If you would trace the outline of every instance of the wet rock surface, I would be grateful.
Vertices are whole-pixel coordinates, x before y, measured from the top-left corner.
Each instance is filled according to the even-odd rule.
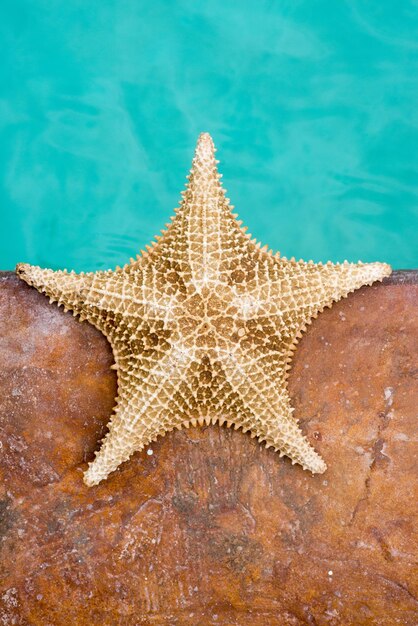
[[[297,419],[328,465],[326,474],[313,476],[238,431],[212,426],[167,434],[148,450],[138,453],[102,484],[87,489],[81,475],[106,431],[117,388],[111,350],[105,338],[88,323],[80,323],[9,272],[0,275],[0,624],[48,626],[75,625],[214,625],[231,626],[340,625],[410,625],[418,623],[417,578],[414,550],[416,461],[414,444],[418,369],[417,315],[418,277],[415,272],[398,272],[382,284],[362,289],[318,316],[296,350],[289,385]]]

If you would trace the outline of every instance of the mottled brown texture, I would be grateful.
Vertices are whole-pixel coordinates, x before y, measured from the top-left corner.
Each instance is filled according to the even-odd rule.
[[[105,338],[87,322],[80,323],[10,273],[0,275],[0,471],[1,477],[0,512],[0,624],[44,626],[112,625],[235,626],[415,625],[418,621],[414,537],[416,523],[414,446],[417,376],[417,273],[396,273],[382,284],[362,289],[320,314],[303,337],[296,352],[289,381],[290,394],[303,430],[329,465],[326,473],[314,476],[262,446],[242,432],[216,426],[171,432],[153,444],[153,454],[136,453],[105,481],[89,489],[81,478],[106,428],[116,392],[116,374],[109,369],[113,356]]]

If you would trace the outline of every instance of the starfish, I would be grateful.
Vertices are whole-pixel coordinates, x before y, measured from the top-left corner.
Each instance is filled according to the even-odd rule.
[[[281,257],[256,242],[237,219],[221,184],[213,141],[207,132],[199,137],[186,189],[171,221],[150,246],[121,269],[84,273],[57,271],[19,263],[15,269],[22,279],[83,320],[88,320],[106,336],[112,346],[118,379],[118,395],[107,433],[84,475],[87,486],[97,485],[134,453],[174,428],[219,423],[242,430],[313,473],[323,473],[327,466],[303,434],[294,417],[287,386],[291,358],[306,326],[326,307],[363,285],[369,285],[391,273],[390,265],[382,263],[315,263]]]

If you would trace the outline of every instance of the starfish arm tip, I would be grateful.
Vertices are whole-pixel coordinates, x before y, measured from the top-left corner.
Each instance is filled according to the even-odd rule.
[[[83,480],[84,484],[88,487],[92,487],[98,485],[101,481],[106,479],[108,477],[105,475],[100,475],[95,472],[93,467],[93,463],[89,463],[88,469],[84,472],[83,476]]]
[[[391,274],[393,270],[390,264],[382,262],[383,263],[379,263],[383,277],[387,277],[387,276],[391,275]]]
[[[391,275],[392,271],[392,267],[388,264],[383,262],[373,262],[364,264],[360,263],[359,265],[364,267],[368,273],[367,277],[368,279],[367,284],[371,285],[377,281],[383,281],[383,279]]]
[[[33,266],[27,263],[18,263],[16,266],[15,271],[19,278],[23,280],[30,285],[32,285],[32,278],[33,270],[39,270],[40,268],[36,266]]]
[[[116,471],[117,467],[109,471],[107,468],[102,465],[97,463],[97,452],[95,461],[90,461],[86,470],[83,475],[83,480],[84,484],[88,487],[93,487],[97,485],[107,478],[111,471]]]
[[[205,162],[209,159],[211,162],[214,161],[214,155],[216,150],[214,144],[213,140],[211,136],[208,132],[202,132],[199,136],[197,142],[195,152],[195,158],[200,161]]]
[[[311,471],[312,474],[323,474],[327,469],[327,465],[323,460],[318,454],[318,458],[314,461],[316,462],[312,463],[310,467],[307,467],[303,466],[303,469],[307,469],[307,470]]]

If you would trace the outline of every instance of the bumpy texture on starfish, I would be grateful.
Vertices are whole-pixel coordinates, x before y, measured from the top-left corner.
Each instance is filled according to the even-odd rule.
[[[327,466],[302,433],[293,417],[286,383],[292,355],[306,325],[325,307],[363,285],[382,279],[391,273],[390,267],[382,263],[317,264],[281,258],[256,243],[236,219],[220,181],[213,142],[209,134],[203,133],[199,138],[186,191],[172,221],[146,252],[120,269],[78,274],[19,264],[16,269],[20,277],[84,320],[88,320],[104,333],[112,346],[118,375],[118,394],[115,410],[100,449],[86,471],[84,480],[88,486],[98,484],[134,453],[171,429],[200,424],[218,423],[240,428],[314,473],[323,473]]]

